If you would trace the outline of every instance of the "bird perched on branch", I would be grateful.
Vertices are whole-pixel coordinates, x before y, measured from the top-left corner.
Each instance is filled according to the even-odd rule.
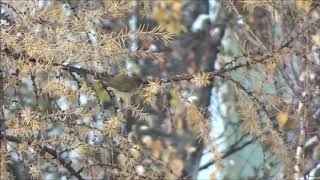
[[[142,79],[136,75],[130,74],[129,75],[122,73],[124,74],[120,74],[110,77],[106,77],[102,78],[103,84],[111,88],[118,100],[119,100],[120,104],[122,104],[121,101],[123,101],[123,104],[126,106],[131,104],[131,99],[134,94],[140,89],[143,83]]]
[[[141,86],[143,82],[139,76],[135,75],[120,74],[112,77],[109,77],[109,81],[107,81],[107,85],[117,90],[118,91],[130,93],[128,92],[136,92]]]

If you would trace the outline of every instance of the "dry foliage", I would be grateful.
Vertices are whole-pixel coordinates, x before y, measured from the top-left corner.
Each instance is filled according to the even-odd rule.
[[[148,58],[158,62],[165,63],[164,55],[160,52],[142,48],[134,50],[128,48],[132,40],[156,42],[168,46],[174,37],[171,33],[179,34],[187,28],[180,24],[183,4],[179,1],[163,1],[154,10],[156,18],[164,27],[159,26],[151,27],[142,25],[133,30],[122,23],[110,33],[103,24],[111,18],[123,22],[135,7],[133,0],[115,1],[109,0],[96,7],[86,2],[73,9],[74,1],[52,1],[53,5],[48,8],[41,7],[32,1],[24,3],[32,8],[12,8],[16,16],[10,24],[1,29],[1,70],[4,74],[2,94],[5,120],[1,120],[1,159],[0,174],[13,177],[7,166],[12,163],[9,156],[13,154],[23,163],[32,178],[42,178],[47,171],[42,168],[49,167],[60,176],[73,176],[79,179],[111,178],[140,179],[172,179],[183,178],[186,163],[179,151],[173,148],[171,142],[156,139],[175,128],[178,135],[185,132],[195,135],[198,142],[202,142],[213,154],[212,162],[217,166],[213,176],[224,168],[223,159],[229,154],[219,150],[215,139],[210,134],[210,123],[205,108],[199,107],[196,96],[192,96],[192,91],[208,87],[219,80],[231,83],[236,91],[237,102],[236,107],[240,117],[240,129],[263,145],[265,149],[283,165],[282,177],[302,177],[306,170],[303,165],[304,151],[303,146],[310,135],[305,132],[309,123],[319,125],[317,118],[318,96],[311,93],[319,88],[315,74],[319,74],[319,58],[314,57],[313,49],[320,46],[319,31],[315,28],[320,16],[315,13],[320,3],[308,3],[304,6],[297,0],[295,4],[297,8],[294,17],[288,17],[287,12],[290,8],[290,3],[282,1],[224,0],[231,17],[238,21],[233,25],[234,35],[239,42],[243,56],[235,58],[216,71],[191,74],[178,74],[165,78],[143,79],[143,88],[138,93],[136,101],[124,108],[117,107],[112,94],[107,87],[102,86],[100,81],[104,78],[112,76],[112,67],[116,66],[121,71],[125,71],[125,62],[131,58],[144,59]],[[171,126],[162,132],[154,131],[155,137],[139,137],[134,131],[150,131],[156,124],[150,111],[166,115],[161,118],[169,119]],[[257,27],[261,15],[256,15],[257,9],[265,12],[273,23],[283,27],[282,33],[287,35],[278,42],[271,27],[267,27],[262,30]],[[285,137],[290,130],[295,134],[293,146]],[[166,6],[172,7],[172,13],[162,18]],[[301,68],[297,71],[292,64],[291,59],[297,60]],[[141,1],[146,11],[150,11],[148,1]],[[286,86],[282,87],[279,82],[279,76]],[[289,88],[292,100],[286,97]],[[232,72],[243,73],[237,77]],[[15,1],[7,1],[18,6]],[[274,90],[269,92],[270,85]],[[173,22],[167,20],[173,17]],[[289,19],[296,23],[289,23]],[[258,72],[259,76],[253,73]]]

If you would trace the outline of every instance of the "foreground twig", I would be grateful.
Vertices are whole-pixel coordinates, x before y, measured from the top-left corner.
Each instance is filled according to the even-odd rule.
[[[36,147],[49,154],[55,159],[57,159],[60,163],[62,165],[69,171],[72,176],[74,176],[80,180],[84,180],[84,178],[80,175],[81,171],[81,168],[80,171],[76,171],[71,165],[72,161],[68,162],[64,159],[57,155],[60,154],[55,150],[49,147],[42,145],[37,144]],[[12,142],[19,143],[23,143],[23,141],[21,138],[13,136],[7,135],[2,135],[1,133],[0,138],[1,139],[5,139]],[[27,140],[28,144],[31,144],[32,142],[31,140]]]

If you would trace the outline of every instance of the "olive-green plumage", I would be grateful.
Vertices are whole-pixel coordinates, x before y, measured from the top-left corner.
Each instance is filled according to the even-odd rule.
[[[125,74],[121,74],[111,77],[104,78],[101,80],[105,83],[104,84],[110,87],[119,101],[119,107],[127,106],[131,104],[131,100],[133,95],[136,94],[140,87],[142,86],[143,82],[138,76],[129,76]]]
[[[125,74],[120,74],[113,77],[111,77],[107,83],[109,86],[119,91],[124,92],[134,92],[138,90],[142,83],[142,81],[139,77],[135,76],[131,77]]]

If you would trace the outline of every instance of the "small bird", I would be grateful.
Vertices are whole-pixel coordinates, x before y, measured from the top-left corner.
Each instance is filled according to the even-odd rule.
[[[107,81],[107,85],[117,90],[118,91],[130,93],[135,92],[140,88],[143,82],[137,75],[133,75],[131,76],[124,74],[120,74],[113,77],[110,77],[109,81]]]
[[[143,82],[141,78],[136,75],[119,74],[112,77],[107,77],[102,79],[105,85],[109,86],[119,101],[121,107],[122,105],[126,106],[131,104],[131,99],[134,94],[137,93],[143,84]],[[121,102],[122,100],[122,104]]]

